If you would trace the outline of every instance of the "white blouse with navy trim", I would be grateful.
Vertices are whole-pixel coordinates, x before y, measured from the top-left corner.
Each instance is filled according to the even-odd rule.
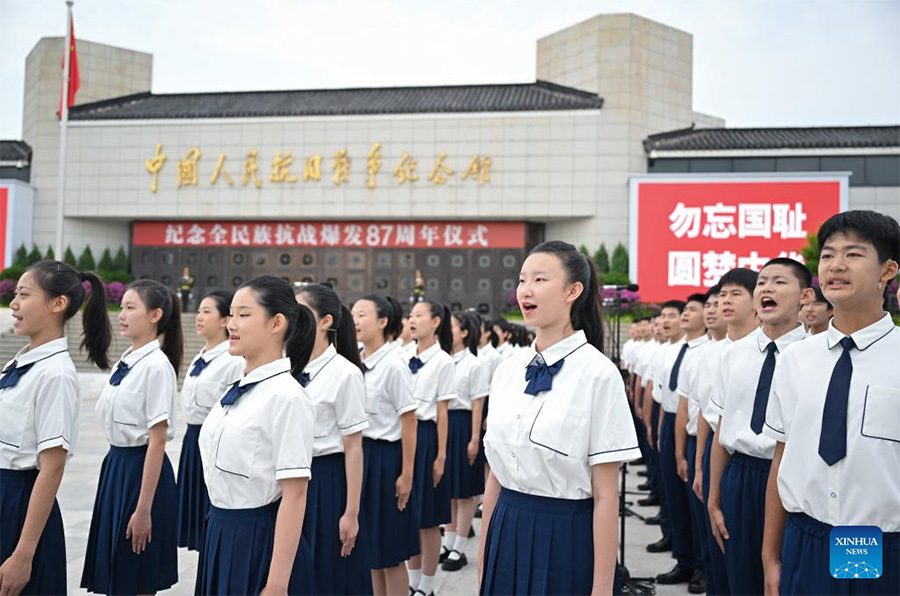
[[[230,342],[226,340],[218,344],[209,350],[203,350],[193,358],[187,368],[181,392],[182,402],[185,413],[187,424],[194,425],[202,424],[210,410],[228,389],[231,384],[238,380],[242,376],[245,365],[243,357],[229,355],[228,349]],[[190,372],[199,359],[203,359],[207,364],[203,371],[197,376],[190,376]]]
[[[441,401],[449,401],[456,397],[456,390],[455,369],[452,357],[441,348],[438,342],[417,355],[413,354],[410,358],[417,357],[424,363],[413,377],[413,393],[418,403],[417,412],[417,419],[421,421],[437,421],[437,403]]]

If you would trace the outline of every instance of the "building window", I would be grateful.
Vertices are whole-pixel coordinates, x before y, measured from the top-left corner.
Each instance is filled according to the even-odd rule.
[[[168,286],[172,284],[172,279],[170,275],[163,275],[160,281],[163,285]]]
[[[279,261],[282,266],[286,266],[290,265],[291,261],[291,255],[288,253],[282,253],[279,258]]]
[[[411,281],[409,277],[401,277],[398,282],[398,286],[400,290],[405,292],[411,290]]]
[[[348,268],[357,270],[366,268],[366,264],[365,253],[361,252],[349,252],[348,255]]]
[[[196,264],[197,260],[197,253],[193,252],[187,252],[185,255],[185,263],[188,265],[192,265]]]
[[[413,268],[415,265],[415,258],[414,253],[409,252],[405,252],[398,255],[398,263],[400,267],[407,268]]]
[[[336,253],[331,252],[325,254],[325,264],[328,269],[332,269],[337,268],[341,266],[341,253]]]
[[[451,313],[452,312],[459,312],[463,311],[463,308],[461,303],[457,302],[454,302],[450,304]]]
[[[433,254],[429,254],[426,258],[426,266],[432,268],[436,268],[440,266],[440,259],[439,255]]]
[[[304,253],[301,258],[301,262],[302,266],[307,267],[313,266],[315,261],[313,255],[309,253]]]
[[[152,254],[149,252],[143,252],[143,250],[140,254],[139,258],[142,265],[147,265],[151,263],[152,261]]]
[[[207,253],[207,263],[210,265],[218,265],[220,258],[220,256],[218,252],[213,251]]]
[[[478,258],[478,263],[479,267],[484,268],[489,268],[491,265],[491,255],[480,255]]]
[[[435,278],[431,278],[426,281],[426,289],[430,291],[439,291],[439,281]]]
[[[504,255],[502,259],[502,266],[505,268],[513,268],[516,266],[517,260],[514,255]]]
[[[515,290],[516,286],[516,281],[514,280],[508,279],[503,281],[503,291],[508,292]]]
[[[391,253],[379,252],[376,256],[376,267],[382,269],[391,267]]]
[[[477,285],[478,290],[485,292],[490,291],[491,285],[490,279],[483,278],[478,280]]]
[[[232,280],[232,286],[236,288],[242,285],[243,283],[243,278],[240,276],[234,276]]]
[[[360,292],[364,291],[365,285],[364,277],[358,276],[353,276],[348,280],[348,284],[350,291],[356,292]]]
[[[338,279],[334,277],[328,277],[326,281],[330,284],[331,284],[332,288],[336,290],[338,287]]]
[[[207,286],[214,287],[218,286],[218,280],[217,276],[208,276],[207,279]]]
[[[242,266],[244,263],[244,253],[233,253],[231,257],[232,265],[238,266]]]
[[[479,314],[486,315],[490,313],[491,309],[489,304],[485,303],[479,303],[477,307]]]
[[[174,264],[175,258],[173,252],[167,251],[162,252],[162,263],[165,265],[170,265]]]
[[[254,264],[257,266],[266,266],[267,262],[267,255],[264,253],[256,253],[254,256]]]
[[[465,266],[465,259],[463,255],[459,254],[451,255],[450,263],[452,267],[459,268]]]
[[[454,291],[463,291],[464,286],[463,279],[459,278],[452,278],[450,281],[450,289]]]
[[[313,277],[309,276],[305,276],[301,278],[301,283],[308,284],[314,283]]]
[[[390,282],[389,277],[381,276],[376,278],[375,285],[376,290],[381,291],[388,291],[390,287]]]

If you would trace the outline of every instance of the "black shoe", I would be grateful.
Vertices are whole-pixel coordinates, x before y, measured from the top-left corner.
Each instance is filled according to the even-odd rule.
[[[704,575],[702,569],[695,569],[688,585],[689,594],[701,594],[706,593],[707,589]]]
[[[441,551],[439,557],[439,563],[443,563],[447,558],[449,556],[450,550],[448,550],[445,546],[441,545]]]
[[[470,526],[470,529],[467,536],[469,539],[474,538],[476,534],[475,533],[474,528]]]
[[[461,569],[466,566],[468,562],[465,553],[461,553],[459,559],[452,559],[448,557],[441,565],[441,568],[445,571],[452,572],[457,571]],[[450,552],[457,552],[459,555],[458,551],[453,550]]]
[[[647,525],[660,525],[661,523],[660,515],[656,513],[656,515],[644,518],[644,523]]]
[[[638,505],[643,506],[657,506],[660,504],[658,496],[649,495],[651,496],[640,499],[637,502]]]
[[[637,473],[638,476],[647,477],[648,475],[648,474],[647,470],[641,470],[637,471]]]
[[[411,596],[419,596],[417,595],[426,596],[434,596],[434,592],[430,592],[432,593],[426,595],[424,591],[419,590],[415,590]]]
[[[640,458],[630,463],[630,465],[636,465],[640,466],[641,465],[645,465],[645,461],[644,457],[640,457]]]
[[[637,490],[644,491],[649,491],[652,487],[651,483],[648,481],[645,482],[637,486]]]
[[[688,583],[692,578],[692,571],[677,565],[668,572],[656,576],[656,584],[673,584]]]
[[[481,519],[483,514],[482,507],[482,505],[479,505],[474,515],[474,518]]]
[[[660,553],[670,551],[672,550],[671,539],[667,537],[662,537],[659,541],[650,544],[646,546],[646,551],[653,553]]]

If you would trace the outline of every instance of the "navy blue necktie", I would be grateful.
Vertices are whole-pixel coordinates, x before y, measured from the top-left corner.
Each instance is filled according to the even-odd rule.
[[[201,356],[194,364],[189,374],[192,377],[196,377],[200,375],[207,366],[208,366],[209,362],[205,361]]]
[[[115,386],[119,386],[122,381],[129,372],[130,368],[124,361],[120,361],[117,366],[116,370],[112,374],[109,380],[110,385]]]
[[[416,374],[424,365],[424,363],[419,357],[415,356],[409,360],[409,368],[412,374]]]
[[[564,363],[564,359],[559,360],[554,364],[549,366],[541,358],[538,363],[533,362],[526,367],[525,377],[528,382],[524,391],[526,393],[534,396],[543,391],[547,391],[552,388],[553,376],[558,373]]]
[[[227,406],[232,405],[244,394],[254,387],[258,382],[249,383],[242,386],[240,385],[240,381],[236,381],[221,399],[220,402],[222,406]]]
[[[17,362],[13,361],[7,368],[2,371],[2,377],[0,377],[0,389],[4,389],[15,386],[21,377],[30,370],[34,363],[27,364],[20,367],[17,366]]]
[[[686,342],[681,348],[678,354],[669,377],[669,390],[674,392],[677,388],[677,384],[680,368],[685,354],[689,347]]]
[[[302,372],[297,378],[300,385],[305,388],[309,383],[311,379],[310,375],[306,372]]]
[[[840,343],[843,350],[832,372],[826,395],[818,451],[823,460],[830,466],[842,460],[846,455],[847,421],[847,413],[850,387],[853,370],[852,360],[850,354],[850,350],[855,347],[855,341],[848,336],[841,339]]]
[[[758,381],[751,418],[750,426],[752,431],[757,435],[761,434],[766,416],[766,412],[776,361],[777,346],[774,341],[770,341],[766,348],[768,352],[763,364]]]

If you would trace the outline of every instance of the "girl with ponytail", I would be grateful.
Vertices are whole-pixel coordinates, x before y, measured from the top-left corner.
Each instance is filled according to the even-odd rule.
[[[201,301],[196,318],[196,330],[198,335],[205,339],[205,346],[190,362],[181,392],[183,408],[187,419],[187,429],[184,436],[177,476],[178,498],[178,546],[198,551],[202,541],[202,531],[208,508],[208,494],[203,478],[203,473],[198,444],[199,433],[203,422],[211,409],[232,383],[241,377],[245,364],[243,358],[229,355],[228,333],[226,328],[233,294],[227,291],[219,290],[208,293]]]
[[[307,366],[316,338],[314,317],[308,308],[297,304],[289,283],[275,276],[261,276],[242,285],[233,296],[228,324],[229,354],[245,358],[243,377],[229,386],[207,415],[200,432],[199,447],[210,504],[198,566],[196,594],[314,594],[316,589],[311,550],[302,533],[312,458],[315,412],[310,396],[295,378]]]
[[[410,335],[416,342],[416,354],[408,360],[414,383],[413,393],[418,403],[417,413],[418,427],[414,491],[419,507],[420,549],[422,555],[413,557],[409,562],[410,588],[426,596],[432,594],[434,577],[439,562],[441,541],[439,526],[451,522],[450,482],[443,479],[447,459],[448,415],[448,402],[456,396],[456,383],[452,354],[453,342],[449,307],[438,302],[424,301],[415,304],[409,316]]]
[[[618,495],[617,487],[619,463],[641,457],[622,379],[617,367],[602,354],[603,336],[597,274],[593,264],[572,245],[551,240],[535,247],[522,265],[516,295],[526,323],[536,328],[535,344],[500,364],[491,385],[491,404],[484,443],[490,469],[483,506],[483,522],[488,531],[481,545],[479,565],[480,589],[482,594],[504,594],[537,591],[572,594],[613,593],[616,574]]]
[[[373,591],[376,596],[403,594],[407,590],[408,574],[405,562],[419,552],[418,518],[416,502],[411,500],[416,443],[416,402],[412,392],[413,383],[406,356],[392,341],[400,331],[402,309],[397,301],[377,294],[364,296],[354,304],[352,313],[357,339],[361,343],[366,391],[366,412],[369,418],[369,427],[363,430],[364,471],[362,497],[362,509]]]
[[[75,452],[81,402],[76,370],[68,351],[64,324],[84,306],[82,317],[84,332],[81,347],[86,350],[88,360],[102,368],[108,368],[107,352],[111,339],[105,292],[100,280],[94,273],[80,273],[64,262],[44,261],[29,267],[18,280],[11,305],[15,335],[28,337],[29,342],[0,372],[0,502],[3,530],[0,536],[0,588],[5,593],[63,594],[67,592],[65,543],[62,519],[56,497],[67,459]],[[90,292],[85,292],[83,282],[90,283]]]
[[[119,318],[121,336],[132,342],[117,363],[97,402],[95,410],[110,446],[102,466],[89,534],[81,586],[91,592],[107,594],[151,594],[170,587],[178,581],[177,564],[177,493],[172,465],[165,453],[165,443],[173,437],[177,372],[180,366],[183,351],[180,302],[169,289],[155,281],[137,280],[129,285],[122,299]]]
[[[331,287],[319,284],[308,284],[295,289],[297,302],[311,310],[315,321],[314,344],[310,360],[298,379],[311,398],[315,408],[315,426],[311,478],[308,488],[303,534],[312,549],[318,591],[327,594],[372,594],[372,580],[360,529],[360,501],[363,473],[362,433],[369,425],[365,410],[366,392],[352,316]]]

